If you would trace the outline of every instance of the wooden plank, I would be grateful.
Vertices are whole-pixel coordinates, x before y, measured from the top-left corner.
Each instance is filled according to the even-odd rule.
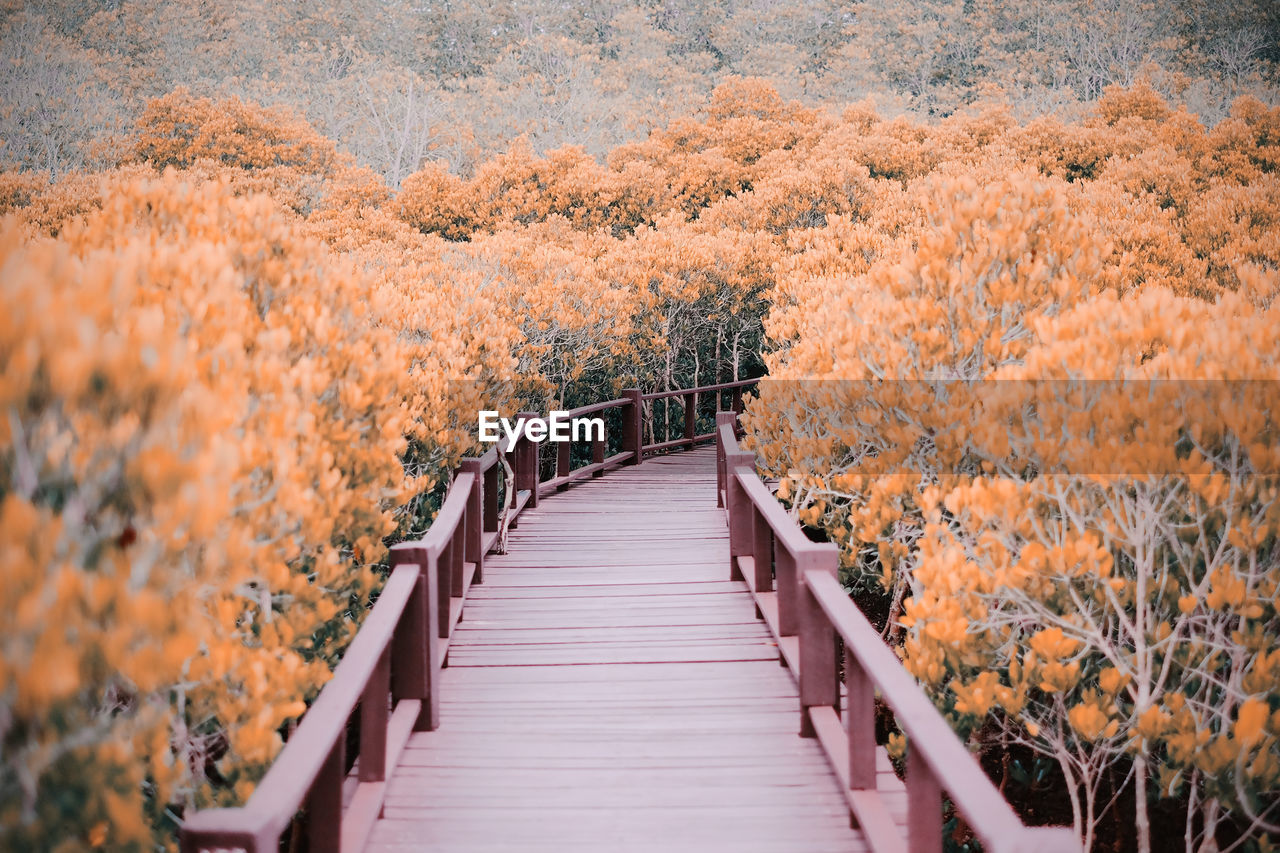
[[[763,639],[769,636],[767,630],[757,621],[743,621],[740,613],[735,621],[699,622],[695,624],[668,624],[652,625],[640,624],[581,627],[560,627],[541,620],[514,622],[504,626],[491,625],[475,618],[468,612],[467,622],[459,628],[459,643],[465,642],[470,647],[538,643],[563,644],[630,642],[642,640],[687,642],[705,639]]]
[[[594,474],[603,472],[620,465],[631,457],[629,452],[616,454],[601,461],[593,463],[572,470],[558,472],[557,476],[539,484],[539,496],[545,496],[571,485],[576,482],[590,477]]]
[[[734,582],[690,579],[661,584],[628,578],[603,576],[595,578],[589,583],[534,584],[513,582],[504,584],[487,581],[483,594],[472,598],[476,602],[521,597],[543,598],[584,597],[603,595],[620,595],[632,599],[645,596],[667,596],[683,600],[692,595],[718,594],[732,596],[735,601],[741,600],[740,589]],[[490,578],[495,577],[491,569]]]

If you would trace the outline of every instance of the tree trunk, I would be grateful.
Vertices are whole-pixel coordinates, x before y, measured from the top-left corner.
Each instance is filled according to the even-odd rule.
[[[673,390],[673,377],[672,350],[669,345],[665,356],[663,382],[663,390],[668,391]],[[663,434],[663,441],[670,441],[670,420],[669,416],[670,410],[670,398],[663,398],[663,425],[664,429]]]
[[[1065,746],[1055,742],[1056,759],[1063,774],[1072,809],[1073,821],[1073,828],[1077,837],[1083,839],[1085,834],[1084,819],[1079,793],[1079,786]]]
[[[717,324],[717,332],[715,348],[713,354],[714,375],[711,384],[717,384],[720,382],[722,358],[722,350],[724,338],[725,324],[722,322]]]
[[[1085,769],[1082,774],[1085,778],[1082,786],[1084,795],[1084,825],[1085,829],[1083,849],[1088,851],[1093,849],[1097,829],[1096,824],[1096,809],[1097,777],[1087,778],[1090,774],[1090,769]]]
[[[1000,733],[1001,763],[1001,773],[1000,782],[998,788],[1001,794],[1005,795],[1008,782],[1010,778],[1011,764],[1011,757],[1008,746],[1007,731],[1002,725]]]
[[[1140,748],[1134,760],[1135,808],[1135,828],[1137,836],[1137,847],[1138,853],[1151,853],[1151,843],[1147,796],[1147,784],[1148,770],[1145,752]]]

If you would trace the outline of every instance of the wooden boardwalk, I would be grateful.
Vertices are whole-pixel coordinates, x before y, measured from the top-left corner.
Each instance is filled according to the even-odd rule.
[[[334,672],[245,804],[185,814],[179,840],[183,853],[274,853],[281,848],[319,853],[374,851],[665,851],[941,853],[946,833],[970,833],[991,853],[1081,853],[1072,828],[1027,826],[840,584],[838,545],[812,540],[759,477],[754,454],[738,444],[743,381],[647,394],[637,390],[568,412],[569,417],[621,410],[620,450],[610,457],[605,436],[591,437],[591,462],[574,468],[567,443],[558,446],[554,477],[540,478],[539,444],[526,437],[460,462],[436,517],[424,538],[393,545],[388,579]],[[684,399],[685,437],[644,445],[645,404],[677,396]],[[491,554],[500,526],[498,503],[502,453],[512,464],[517,521],[504,556]],[[906,739],[904,786],[876,741],[877,721],[887,709]],[[699,394],[717,405],[715,432],[695,435]],[[708,442],[713,447],[664,457],[663,451]],[[733,394],[733,411],[720,409],[720,392]]]
[[[716,849],[786,853],[868,850],[860,831],[850,828],[849,806],[817,740],[800,738],[797,688],[743,582],[729,582],[728,536],[723,510],[716,509],[715,449],[709,448],[645,461],[547,497],[522,515],[510,535],[508,555],[491,555],[484,564],[484,582],[469,589],[464,617],[452,639],[441,681],[441,725],[437,731],[414,733],[390,777],[384,809],[366,848],[371,851],[700,851]],[[881,777],[895,804],[905,806],[900,784],[881,753]]]

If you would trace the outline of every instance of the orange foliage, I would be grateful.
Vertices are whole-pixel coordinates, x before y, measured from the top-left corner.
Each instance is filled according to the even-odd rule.
[[[1138,590],[1139,540],[1118,530],[1115,481],[1076,482],[1069,494],[1013,465],[1039,452],[1033,437],[983,427],[956,398],[912,420],[936,380],[1275,378],[1275,296],[1280,287],[1280,111],[1245,99],[1212,131],[1147,88],[1108,92],[1085,122],[1017,121],[1001,109],[924,124],[857,106],[833,116],[786,101],[758,79],[725,83],[702,111],[597,159],[572,146],[539,155],[523,143],[459,176],[428,162],[393,189],[295,117],[238,100],[211,101],[180,90],[150,103],[118,168],[46,183],[10,173],[0,177],[5,311],[0,323],[1,394],[16,419],[1,423],[3,558],[16,567],[4,624],[3,683],[15,685],[4,747],[33,769],[28,785],[3,792],[0,815],[31,837],[60,821],[47,791],[70,786],[73,765],[117,782],[76,788],[86,817],[64,831],[80,840],[107,815],[128,814],[111,843],[166,836],[165,805],[241,801],[280,745],[277,729],[313,696],[360,617],[387,540],[421,533],[449,467],[472,446],[475,409],[592,402],[631,384],[678,388],[767,371],[776,379],[922,380],[896,399],[858,394],[854,385],[773,383],[749,408],[751,439],[799,517],[842,546],[847,581],[891,600],[889,636],[903,644],[907,664],[965,731],[987,718],[1073,773],[1081,835],[1089,832],[1088,774],[1119,756],[1148,765],[1163,790],[1195,790],[1201,823],[1239,819],[1238,832],[1254,831],[1233,788],[1274,786],[1276,727],[1274,573],[1260,572],[1278,523],[1273,492],[1246,471],[1167,482],[1154,494],[1205,521],[1198,536],[1229,543],[1204,571],[1169,539],[1161,593]],[[1144,679],[1128,649],[1229,632],[1239,622],[1227,656],[1180,659],[1178,677],[1241,685],[1234,695]],[[1213,422],[1212,441],[1264,446],[1274,427],[1239,405]],[[1090,634],[1072,620],[1072,608],[1112,620],[1146,607],[1150,631]],[[1168,418],[1148,430],[1154,460],[1180,476],[1184,472]],[[1120,405],[1097,423],[1120,432],[1136,428]],[[1058,450],[1106,460],[1090,443]],[[36,619],[50,601],[62,621]]]
[[[767,329],[779,348],[767,359],[771,378],[813,381],[767,384],[747,417],[754,442],[797,514],[841,545],[849,584],[888,601],[887,637],[902,644],[905,661],[964,732],[993,730],[1058,762],[1070,790],[1077,829],[1091,847],[1101,812],[1099,780],[1118,761],[1134,768],[1138,842],[1151,845],[1148,799],[1179,796],[1200,839],[1264,836],[1279,777],[1274,709],[1280,701],[1270,657],[1257,657],[1280,637],[1274,546],[1280,528],[1272,385],[1280,373],[1274,326],[1280,241],[1280,182],[1270,165],[1278,110],[1242,100],[1230,120],[1211,131],[1146,87],[1109,91],[1082,126],[1042,119],[1020,128],[999,115],[950,119],[933,128],[860,119],[813,146],[864,146],[872,180],[857,184],[859,206],[790,233]],[[1031,389],[1045,378],[1070,382],[1063,398],[1036,396],[1034,429],[993,388]],[[1148,397],[1082,379],[1151,383]],[[1216,389],[1216,397],[1185,399],[1196,388]],[[752,197],[771,198],[763,180]]]

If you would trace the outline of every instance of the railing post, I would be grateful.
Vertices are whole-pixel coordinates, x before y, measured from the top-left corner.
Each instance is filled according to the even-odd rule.
[[[684,407],[684,438],[689,447],[693,447],[695,443],[696,433],[696,417],[697,393],[689,393],[683,395]]]
[[[722,440],[721,427],[726,424],[732,426],[737,418],[733,412],[717,411],[716,416],[716,454],[717,476],[717,508],[725,506],[726,483],[725,468],[725,457],[726,449]]]
[[[876,787],[875,687],[872,681],[857,659],[852,648],[846,645],[844,660],[847,696],[844,717],[848,747],[849,785],[852,790],[872,790]]]
[[[775,550],[775,565],[778,619],[778,632],[780,636],[793,636],[797,634],[799,623],[799,610],[797,598],[798,584],[797,559],[781,542]]]
[[[390,676],[391,650],[389,646],[382,654],[361,698],[360,707],[360,730],[359,781],[383,781],[386,777],[388,706],[388,697]]]
[[[732,390],[732,409],[737,415],[741,415],[743,408],[743,390],[742,386],[735,386]]]
[[[527,505],[530,509],[538,506],[538,500],[540,469],[540,444],[531,441],[526,438],[522,438],[517,446],[517,453],[521,456],[515,467],[516,473],[516,491],[529,490],[530,495]],[[537,412],[524,411],[517,414],[518,421],[522,421],[539,416]]]
[[[923,751],[918,745],[908,741],[906,774],[908,853],[942,853],[942,792],[938,781],[923,755]]]
[[[460,599],[464,597],[465,587],[464,531],[467,524],[468,513],[464,513],[464,517],[455,530],[449,550],[451,555],[450,569],[452,574],[451,585],[451,597]],[[450,609],[450,602],[445,602],[443,619],[447,628],[448,626]]]
[[[418,699],[422,704],[414,731],[428,731],[438,729],[440,709],[438,686],[439,682],[438,651],[438,568],[428,552],[415,543],[401,543],[391,548],[392,565],[413,564],[419,566],[419,575],[393,638],[392,648],[391,687],[393,699]]]
[[[566,441],[557,444],[557,469],[556,474],[557,478],[563,478],[569,476],[571,469],[571,443]]]
[[[342,813],[342,791],[344,774],[344,739],[340,737],[335,742],[306,798],[307,831],[308,849],[314,853],[340,853]]]
[[[751,501],[737,480],[738,468],[744,468],[751,472],[754,467],[754,453],[731,448],[726,450],[725,468],[726,490],[726,500],[729,519],[730,571],[730,580],[737,580],[741,578],[736,557],[751,555],[752,540],[751,519]]]
[[[812,737],[816,735],[809,712],[810,707],[827,706],[839,708],[839,686],[835,648],[835,631],[821,606],[807,584],[806,577],[809,573],[826,573],[836,577],[838,573],[839,549],[833,543],[811,544],[795,556],[800,609],[799,652],[800,734],[804,737]]]
[[[437,620],[438,636],[442,639],[448,639],[450,630],[450,604],[453,593],[453,573],[452,568],[455,543],[453,539],[449,539],[443,545],[439,553],[428,553],[428,564],[436,568],[438,581]]]
[[[499,479],[502,474],[502,457],[499,455],[495,462],[483,474],[483,521],[482,528],[484,532],[497,532],[499,528]],[[476,583],[482,580],[477,573]]]
[[[752,580],[756,591],[765,592],[773,589],[773,571],[774,535],[763,514],[758,508],[752,507],[752,522],[753,544],[752,548],[755,576]]]
[[[476,563],[476,580],[480,578],[483,561],[483,546],[482,542],[483,512],[485,502],[484,489],[485,478],[481,460],[477,458],[463,458],[459,464],[458,473],[472,473],[474,477],[467,501],[464,524],[464,560]]]
[[[640,388],[629,388],[622,392],[623,398],[629,399],[629,404],[622,409],[623,424],[622,437],[622,450],[633,455],[622,464],[629,465],[641,464],[643,456],[643,397]]]
[[[604,463],[606,450],[604,437],[592,439],[592,463],[598,465]],[[605,473],[602,468],[597,470],[593,473],[593,477],[602,477]]]

